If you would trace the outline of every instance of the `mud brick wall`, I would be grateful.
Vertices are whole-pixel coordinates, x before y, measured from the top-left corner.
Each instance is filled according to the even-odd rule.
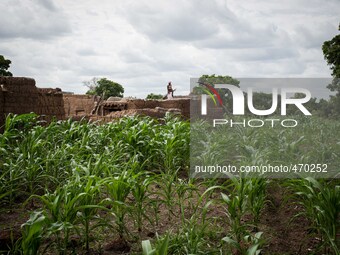
[[[65,117],[67,118],[73,116],[81,116],[90,115],[95,105],[95,102],[99,100],[96,96],[86,95],[63,94],[64,107]]]
[[[49,121],[54,117],[59,120],[65,119],[65,115],[63,97],[61,91],[53,89],[38,89],[38,95],[37,102],[35,106],[35,108],[36,108],[34,112],[40,115],[45,115],[46,120]]]
[[[0,110],[1,115],[0,118],[0,126],[4,125],[4,116],[10,113],[21,114],[33,112],[45,116],[41,117],[49,122],[54,116],[58,119],[64,119],[65,115],[62,95],[60,89],[38,89],[35,85],[35,80],[30,78],[20,77],[0,77],[0,99],[1,97]]]
[[[8,113],[13,113],[17,114],[28,113],[34,111],[35,109],[34,107],[38,97],[37,93],[38,93],[37,89],[35,86],[35,80],[30,78],[10,77],[0,77],[0,83],[2,88],[3,96],[3,113],[7,114]]]
[[[127,110],[134,109],[144,109],[148,108],[152,109],[158,107],[160,107],[170,109],[180,109],[182,114],[185,118],[189,118],[190,116],[190,99],[188,98],[177,98],[179,99],[173,98],[175,99],[165,100],[146,100],[140,99],[128,100],[127,103]]]
[[[34,79],[22,77],[0,77],[0,128],[4,123],[5,116],[10,113],[21,114],[33,112],[41,116],[42,119],[49,121],[55,117],[56,119],[79,118],[83,116],[90,116],[95,106],[96,102],[100,101],[98,97],[89,95],[84,95],[62,94],[61,89],[45,89],[37,88]],[[175,98],[170,100],[145,100],[141,99],[125,100],[127,106],[125,110],[130,111],[136,111],[139,113],[156,117],[161,113],[154,108],[179,109],[185,118],[190,118],[190,98]],[[114,117],[105,116],[105,121],[112,119]]]

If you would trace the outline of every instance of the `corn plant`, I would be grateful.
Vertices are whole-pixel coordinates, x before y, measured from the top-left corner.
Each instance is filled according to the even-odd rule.
[[[31,214],[29,219],[26,223],[22,225],[23,231],[23,236],[21,242],[21,249],[23,254],[31,255],[35,255],[38,254],[38,251],[41,245],[42,239],[43,241],[43,236],[45,233],[45,229],[47,218],[43,213],[42,211],[36,211]]]
[[[168,253],[169,235],[167,234],[166,236],[160,239],[159,237],[156,243],[156,247],[154,248],[152,248],[151,242],[148,240],[144,240],[142,241],[142,245],[143,255],[167,255]]]
[[[125,217],[128,212],[131,212],[131,208],[127,202],[127,198],[131,191],[132,187],[130,181],[131,173],[125,170],[117,176],[113,177],[105,184],[107,193],[110,199],[110,205],[111,207],[110,211],[115,218],[115,225],[116,223],[118,233],[121,239],[124,239],[124,234],[128,232],[125,223]]]
[[[158,190],[154,192],[154,193],[160,197],[159,201],[165,205],[168,211],[168,220],[172,219],[171,218],[171,215],[175,215],[173,210],[174,202],[175,204],[176,185],[178,177],[177,176],[179,169],[178,169],[172,173],[166,173],[162,172],[159,176],[157,180],[155,180],[155,182],[158,186]]]
[[[65,254],[68,245],[70,232],[73,229],[75,221],[77,217],[77,210],[75,210],[75,205],[77,200],[83,195],[78,193],[72,192],[68,186],[65,190],[57,189],[54,194],[47,194],[38,198],[42,201],[47,211],[50,215],[50,219],[51,225],[49,228],[49,235],[55,235],[58,250],[60,254]]]
[[[209,244],[209,240],[207,240],[210,235],[216,234],[216,229],[208,230],[211,222],[207,216],[210,207],[214,204],[215,200],[209,198],[213,191],[223,187],[217,186],[212,186],[205,190],[198,198],[197,202],[189,219],[185,219],[182,223],[181,229],[178,230],[180,231],[171,237],[170,242],[169,249],[172,254],[207,254],[207,251],[211,252],[212,254],[218,251],[214,248],[206,248]]]
[[[184,224],[185,220],[185,203],[190,201],[190,200],[195,192],[197,194],[198,189],[194,184],[192,179],[190,179],[187,181],[183,179],[178,179],[176,186],[177,204],[179,209],[179,213],[181,216],[182,223]]]
[[[246,255],[258,255],[262,252],[261,251],[260,247],[263,245],[264,241],[262,237],[263,232],[258,232],[252,235],[248,234],[243,237],[242,243],[247,245],[250,248],[244,248],[244,244],[243,247],[240,242],[237,242],[233,239],[227,236],[221,240],[225,242],[229,245],[233,247],[240,253]]]
[[[28,189],[26,193],[29,195],[36,194],[40,191],[44,189],[45,183],[53,182],[53,179],[49,175],[44,173],[43,168],[44,160],[44,152],[48,146],[47,141],[41,138],[41,136],[43,133],[43,127],[37,126],[32,129],[24,138],[17,148],[16,152],[18,156],[16,165],[25,170],[25,172],[23,176],[23,180]]]
[[[69,242],[70,231],[73,229],[77,218],[77,211],[76,206],[77,200],[81,198],[81,196],[86,195],[73,191],[68,186],[65,190],[57,189],[55,193],[51,194],[47,194],[38,198],[43,202],[46,211],[50,215],[49,218],[48,235],[53,235],[55,238],[57,247],[59,254],[66,254],[67,249]]]
[[[94,176],[90,176],[84,179],[87,181],[83,185],[82,191],[86,195],[82,198],[81,203],[78,208],[77,216],[83,228],[77,228],[80,233],[82,232],[82,236],[84,236],[85,242],[85,249],[89,252],[90,247],[89,246],[90,237],[90,233],[99,227],[107,227],[108,223],[98,215],[98,210],[107,211],[107,209],[105,206],[107,200],[105,199],[100,202],[99,197],[101,189],[104,184],[108,179],[100,179]]]
[[[164,129],[168,132],[160,132],[163,136],[162,141],[163,141],[161,150],[161,154],[163,162],[164,171],[172,171],[176,169],[180,168],[188,164],[189,154],[189,140],[190,138],[188,134],[189,126],[188,122],[181,122],[178,118],[174,118],[168,114],[165,118],[165,124]]]
[[[170,247],[171,253],[176,254],[206,254],[206,250],[208,231],[208,222],[203,223],[199,223],[198,219],[194,216],[186,221],[178,233],[170,240]]]
[[[248,207],[248,194],[246,190],[247,178],[239,178],[231,175],[232,186],[233,188],[230,195],[224,194],[226,193],[221,193],[222,199],[226,206],[226,214],[228,222],[231,228],[231,232],[235,239],[239,243],[242,237],[246,231],[245,226],[241,221],[247,211]]]
[[[15,139],[21,137],[23,133],[28,131],[31,127],[37,124],[37,115],[33,113],[28,113],[30,114],[15,115],[17,114],[8,114],[6,117],[3,134],[0,135],[0,147],[4,147],[5,144],[9,145],[14,142],[15,142]]]
[[[247,178],[247,176],[230,176],[231,183],[230,187],[232,188],[229,195],[221,193],[223,202],[226,206],[226,211],[227,221],[230,228],[230,234],[221,239],[242,254],[247,254],[251,251],[256,252],[250,254],[256,254],[258,246],[260,246],[260,238],[262,234],[260,232],[254,236],[250,235],[248,228],[252,225],[242,221],[243,217],[248,213],[252,213],[254,218],[255,228],[257,231],[257,225],[259,221],[260,213],[264,206],[265,202],[265,196],[266,180],[264,179]],[[248,239],[248,243],[244,241]]]
[[[8,198],[9,205],[12,205],[16,197],[22,194],[25,186],[23,184],[22,179],[26,172],[24,167],[22,167],[22,160],[18,159],[19,155],[17,153],[17,145],[21,146],[21,141],[25,136],[25,135],[37,122],[37,115],[32,113],[32,114],[15,115],[11,114],[7,115],[5,122],[4,128],[4,132],[0,136],[0,177],[1,183],[0,192],[0,196],[3,199]],[[12,167],[17,165],[19,168]]]
[[[257,231],[257,226],[259,222],[261,214],[266,202],[266,189],[268,181],[266,179],[262,178],[253,178],[251,179],[247,179],[247,188],[249,205],[249,209],[254,219],[255,230],[256,229]]]
[[[246,201],[243,196],[243,194],[230,196],[223,193],[221,193],[223,201],[227,207],[226,208],[226,213],[228,225],[230,226],[231,235],[227,239],[234,240],[236,244],[237,243],[241,243],[242,239],[242,238],[246,233],[246,225],[242,223],[241,219],[245,216],[246,210]]]
[[[6,202],[8,203],[10,207],[12,207],[14,203],[16,197],[23,192],[22,183],[21,181],[24,174],[23,170],[18,170],[14,167],[15,163],[11,163],[12,159],[8,159],[9,162],[3,165],[4,169],[1,174],[1,189],[0,187],[1,193],[1,203],[5,203]]]
[[[322,244],[325,248],[329,248],[336,254],[340,254],[339,243],[338,239],[340,230],[340,185],[328,181],[322,180],[319,181],[311,177],[303,179],[290,180],[288,185],[292,188],[298,199],[298,203],[302,205],[304,209],[304,211],[296,215],[305,215],[311,222],[312,226],[321,237],[323,242]]]
[[[132,177],[132,181],[131,194],[133,195],[134,201],[134,205],[132,208],[138,232],[140,233],[142,232],[143,224],[144,223],[143,219],[147,219],[150,222],[152,222],[148,215],[147,214],[147,209],[146,207],[152,203],[152,202],[149,196],[150,196],[149,189],[150,184],[152,184],[155,178],[147,173],[144,174],[137,174]]]

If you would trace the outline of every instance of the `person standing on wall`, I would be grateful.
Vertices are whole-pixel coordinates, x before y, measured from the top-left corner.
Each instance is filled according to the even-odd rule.
[[[174,90],[172,87],[172,85],[170,81],[167,86],[167,99],[172,99],[174,97],[173,94],[176,89]]]

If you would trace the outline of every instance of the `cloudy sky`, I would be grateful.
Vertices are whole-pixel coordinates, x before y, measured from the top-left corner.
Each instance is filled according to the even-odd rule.
[[[81,83],[95,77],[106,77],[123,85],[127,96],[145,97],[150,92],[165,94],[167,81],[171,81],[179,94],[188,94],[191,77],[198,77],[204,74],[219,74],[237,77],[330,77],[330,71],[323,58],[321,44],[338,33],[340,0],[276,0],[272,1],[262,0],[239,1],[235,0],[100,0],[0,0],[0,54],[12,60],[11,72],[16,76],[25,76],[35,78],[39,87],[59,87],[66,91],[85,93],[87,88]]]

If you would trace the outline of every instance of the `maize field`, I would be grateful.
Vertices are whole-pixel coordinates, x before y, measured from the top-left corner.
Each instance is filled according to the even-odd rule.
[[[101,124],[78,121],[55,121],[48,125],[41,124],[35,114],[7,115],[4,131],[0,136],[0,254],[160,254],[243,254],[248,255],[271,254],[340,254],[340,179],[320,179],[309,176],[302,178],[280,179],[231,177],[227,178],[190,178],[190,147],[200,142],[190,140],[190,129],[205,126],[203,122],[192,128],[189,122],[170,116],[158,120],[147,117],[125,117],[111,123]],[[210,135],[210,141],[203,153],[196,152],[197,160],[201,162],[215,157],[214,151],[220,147],[221,132],[229,147],[225,160],[236,165],[272,162],[280,163],[320,161],[325,162],[334,169],[340,170],[340,121],[314,118],[308,120],[301,118],[302,127],[298,132],[288,129],[284,131],[271,128],[256,129],[244,128],[220,128],[208,134],[202,131],[202,135]]]

